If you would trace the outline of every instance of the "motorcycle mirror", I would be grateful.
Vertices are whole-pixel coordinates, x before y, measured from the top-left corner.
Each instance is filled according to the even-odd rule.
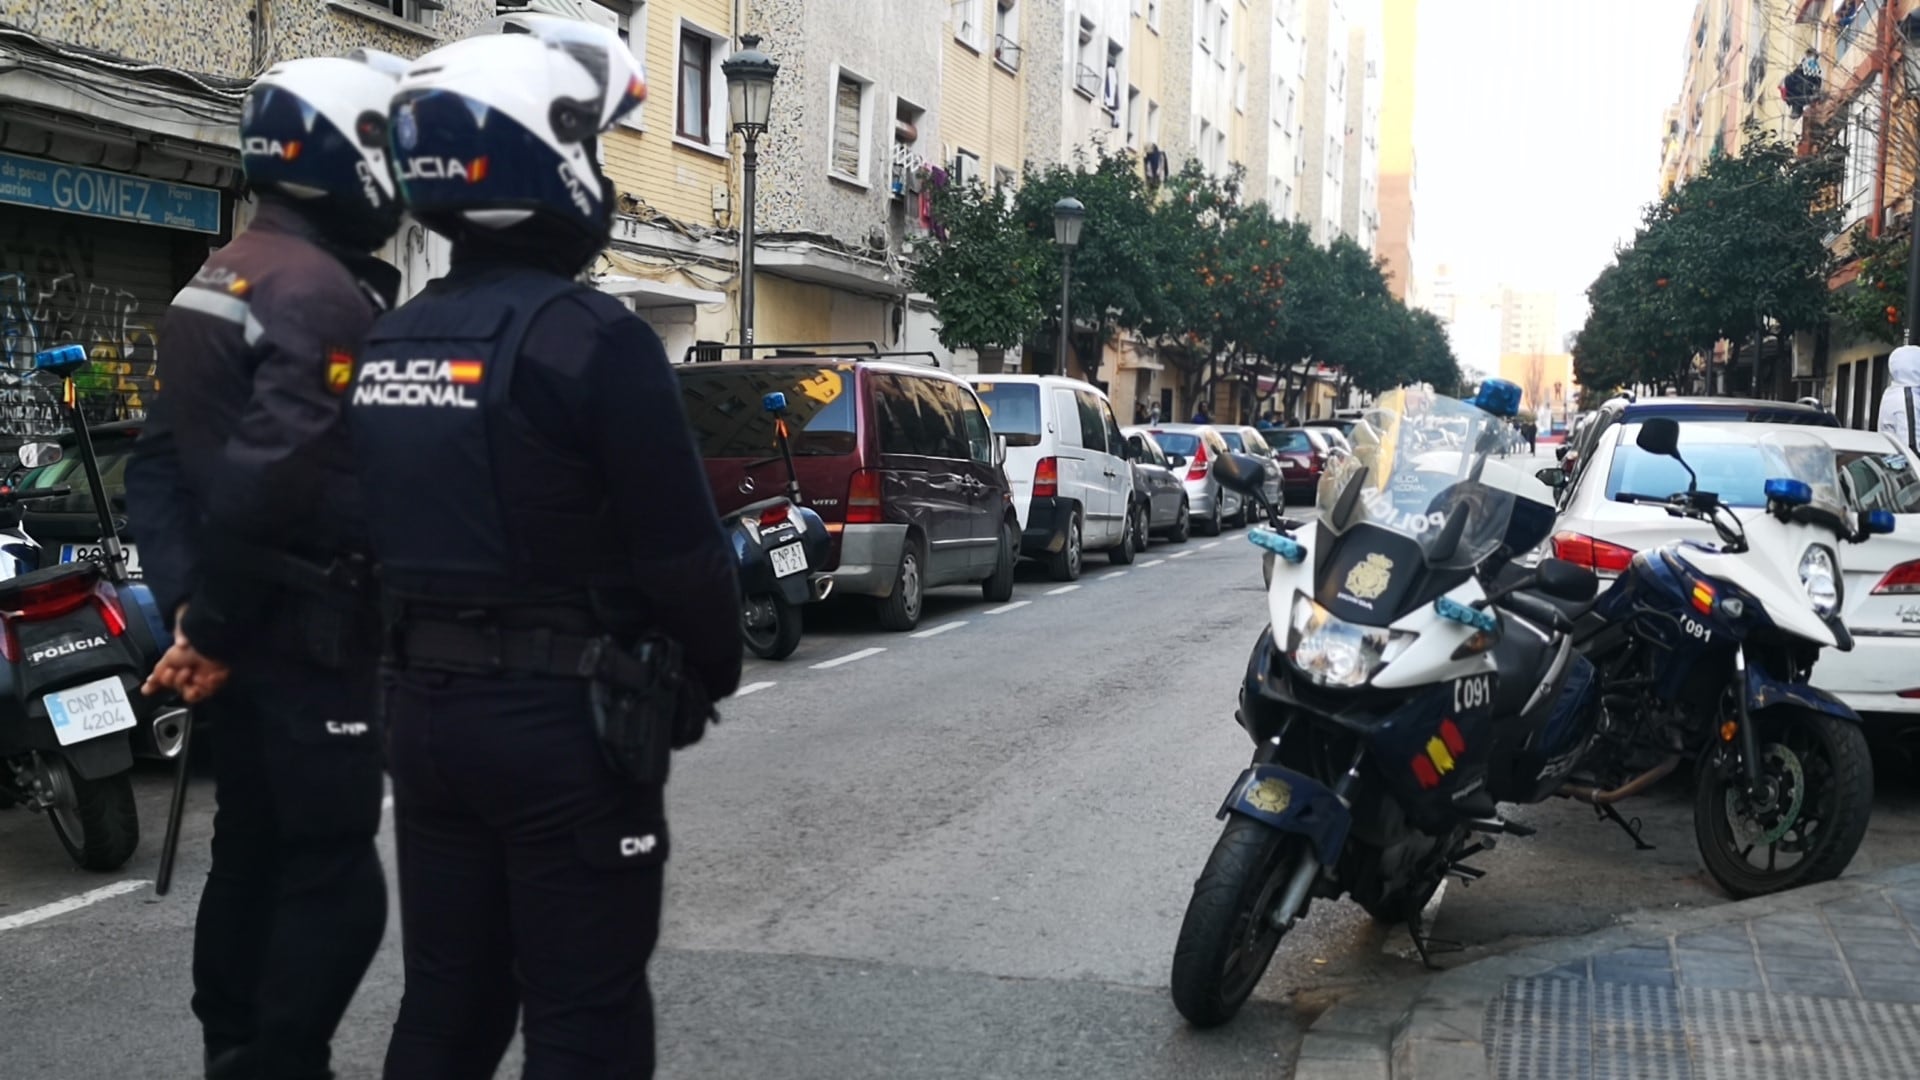
[[[1003,435],[995,435],[994,440],[994,465],[999,466],[1004,466],[1007,457],[1008,447],[1008,438]]]
[[[782,392],[774,391],[764,395],[762,401],[763,410],[769,413],[777,414],[785,411],[787,407],[786,395]]]
[[[62,460],[63,452],[61,447],[53,443],[27,443],[18,448],[17,457],[20,465],[24,468],[35,468],[56,463]]]
[[[1573,602],[1584,602],[1592,599],[1598,592],[1598,578],[1591,570],[1558,558],[1545,558],[1536,569],[1537,586],[1541,591],[1557,598]]]
[[[1556,489],[1564,485],[1566,477],[1563,469],[1556,467],[1546,467],[1537,471],[1535,475],[1537,480],[1543,484]]]
[[[1663,417],[1654,417],[1643,422],[1636,439],[1638,448],[1651,454],[1674,457],[1678,456],[1679,425],[1674,419]]]
[[[1258,459],[1244,454],[1228,453],[1217,459],[1213,469],[1214,474],[1224,486],[1240,494],[1251,495],[1260,485],[1264,477],[1265,467]]]
[[[1443,562],[1453,556],[1456,552],[1471,514],[1464,506],[1451,513],[1429,552],[1428,559],[1435,562]]]

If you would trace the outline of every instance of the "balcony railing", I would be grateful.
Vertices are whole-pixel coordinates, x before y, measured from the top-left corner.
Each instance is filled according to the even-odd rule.
[[[1100,72],[1083,64],[1078,64],[1075,81],[1075,90],[1089,99],[1099,99],[1102,86],[1102,76]]]
[[[1002,35],[996,35],[994,41],[994,59],[1009,70],[1017,71],[1021,67],[1022,48],[1018,43]]]

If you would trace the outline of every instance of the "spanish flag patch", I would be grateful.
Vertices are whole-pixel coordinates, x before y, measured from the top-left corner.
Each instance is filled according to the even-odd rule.
[[[353,380],[354,358],[351,352],[343,348],[328,349],[326,376],[328,390],[335,395],[344,394]]]
[[[448,379],[455,384],[468,385],[477,384],[481,381],[483,368],[480,360],[453,360],[448,363]]]

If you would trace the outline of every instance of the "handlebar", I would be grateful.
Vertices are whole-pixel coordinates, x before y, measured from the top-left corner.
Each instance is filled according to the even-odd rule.
[[[62,485],[44,488],[22,490],[10,486],[0,485],[0,502],[32,500],[42,498],[61,497],[71,494],[71,487]]]

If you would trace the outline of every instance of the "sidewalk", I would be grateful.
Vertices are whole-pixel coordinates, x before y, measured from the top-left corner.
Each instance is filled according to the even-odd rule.
[[[1493,957],[1337,1005],[1312,1026],[1302,1047],[1294,1080],[1913,1080],[1920,1077],[1920,865],[1736,904],[1686,913]]]

